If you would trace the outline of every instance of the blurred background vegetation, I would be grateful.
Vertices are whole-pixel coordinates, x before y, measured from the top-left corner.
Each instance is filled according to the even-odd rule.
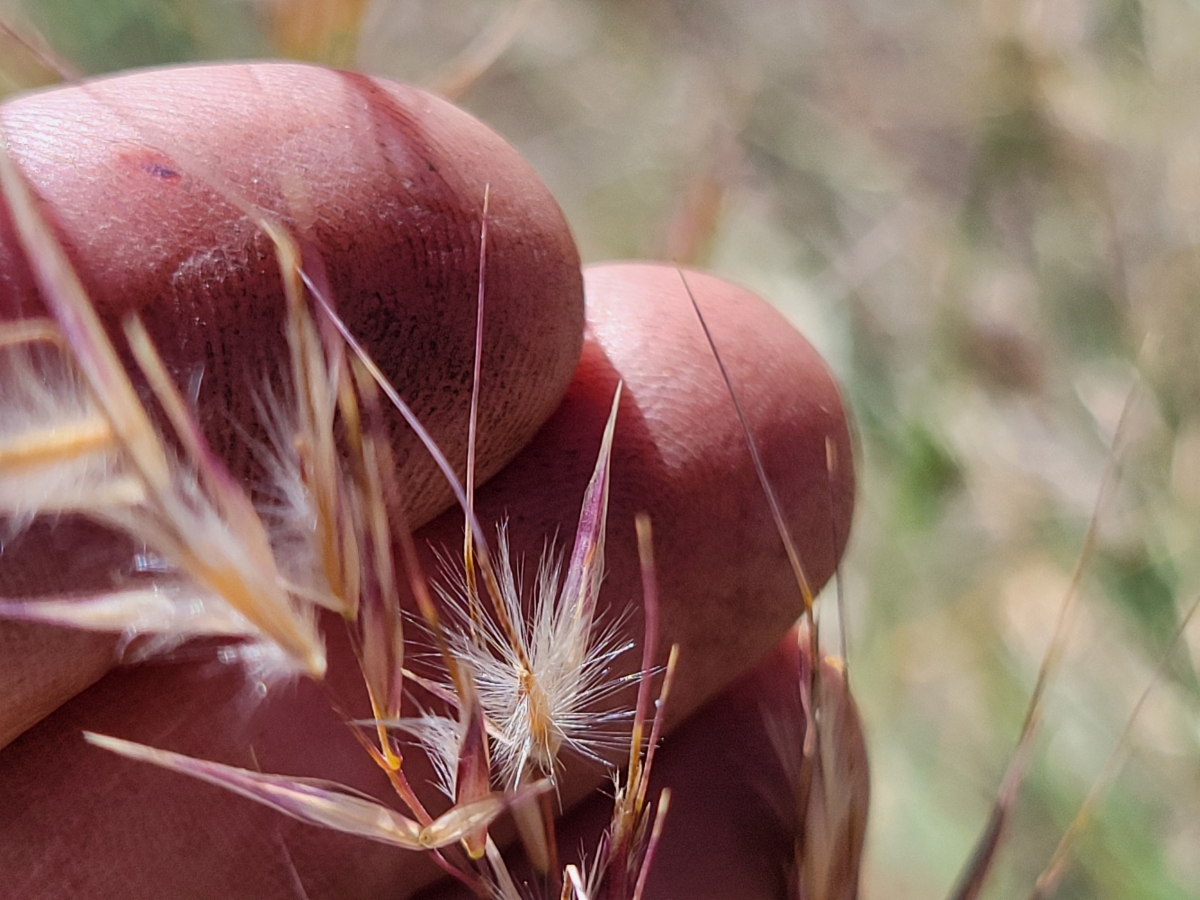
[[[1140,371],[1141,386],[1116,456],[1120,476],[1101,512],[1063,669],[1051,687],[1035,759],[989,895],[1025,896],[1101,768],[1200,580],[1200,5],[1188,0],[515,0],[258,0],[0,0],[2,19],[83,74],[174,61],[256,56],[307,57],[438,87],[515,143],[550,185],[573,224],[585,261],[644,256],[688,261],[749,285],[783,309],[823,352],[840,378],[858,422],[860,490],[852,547],[843,569],[852,678],[871,741],[874,792],[864,897],[943,897],[979,832],[1011,751],[1053,622],[1080,550],[1124,400]],[[1128,743],[1129,757],[1058,896],[1200,898],[1199,626],[1177,651]],[[54,75],[9,36],[0,35],[0,91],[49,84]]]

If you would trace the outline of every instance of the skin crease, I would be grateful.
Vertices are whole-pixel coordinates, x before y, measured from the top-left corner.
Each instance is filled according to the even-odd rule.
[[[252,482],[262,480],[251,443],[265,439],[255,404],[269,376],[277,383],[285,355],[282,282],[272,245],[231,202],[239,197],[282,223],[324,266],[330,290],[351,330],[366,345],[452,461],[464,460],[474,346],[481,210],[486,185],[490,185],[486,323],[477,472],[485,480],[523,447],[559,402],[579,359],[583,317],[578,254],[558,206],[526,163],[495,134],[460,110],[414,87],[308,66],[272,63],[152,70],[24,96],[0,106],[0,124],[10,152],[39,196],[96,307],[115,335],[125,314],[136,310],[182,385],[200,372],[197,413],[215,450]],[[102,674],[112,664],[112,640],[28,626],[3,626],[0,637],[0,746]],[[0,592],[12,597],[105,587],[130,548],[72,522],[73,535],[38,526],[9,545],[0,560]],[[411,522],[422,525],[451,501],[449,490],[415,437],[396,417],[391,424],[401,484]],[[46,314],[5,204],[0,203],[0,319]],[[54,662],[66,656],[76,661],[68,673]]]
[[[114,757],[82,743],[78,731],[88,728],[233,764],[336,779],[386,797],[386,787],[332,710],[327,690],[304,681],[257,701],[241,676],[197,649],[192,662],[118,669],[0,752],[0,863],[9,896],[213,897],[296,897],[343,897],[407,896],[439,875],[426,858],[300,825],[217,789]],[[523,452],[479,492],[478,508],[485,527],[507,516],[514,551],[536,559],[548,534],[571,535],[617,377],[626,381],[613,458],[607,575],[602,604],[633,611],[624,628],[638,636],[640,591],[631,517],[647,510],[655,522],[665,647],[672,640],[683,645],[678,685],[668,713],[674,725],[764,656],[799,611],[799,599],[727,395],[674,268],[624,265],[589,270],[587,338],[566,399]],[[761,300],[714,278],[689,274],[735,380],[815,587],[827,579],[844,544],[853,496],[848,431],[836,388],[813,349]],[[230,307],[173,343],[175,307],[129,281],[139,269],[120,253],[119,229],[90,229],[67,220],[84,187],[58,195],[70,155],[54,157],[55,131],[21,115],[31,138],[12,149],[42,194],[97,303],[112,320],[131,296],[167,340],[162,348],[179,373],[187,372],[197,345],[212,359],[240,361],[272,331],[256,298],[274,282],[269,257],[256,277],[230,265],[202,277]],[[415,343],[408,359],[389,359],[390,335],[379,333],[377,287],[392,270],[366,266],[360,290],[337,296],[352,330],[361,326],[392,373],[412,374],[464,422],[474,305],[451,322],[438,320],[442,306],[421,311],[453,337]],[[570,356],[581,329],[573,337],[539,331],[535,338],[555,346],[514,362],[522,377],[506,377],[501,366],[484,374],[483,406],[496,447],[494,467],[515,450],[530,396],[545,390],[546,370],[530,360]],[[502,192],[487,163],[497,222],[505,222],[515,257],[535,260],[538,284],[547,252],[569,270],[574,251],[545,250],[546,218],[541,189],[514,179]],[[532,264],[514,263],[507,282],[492,272],[505,231],[500,228],[488,256],[488,326],[517,332],[544,321],[515,287]],[[334,212],[310,218],[256,195],[253,200],[286,216],[302,234],[308,223],[348,222],[349,247],[362,235],[364,194],[342,195],[350,176],[327,187]],[[329,690],[349,715],[363,715],[361,690],[341,632],[331,628]],[[202,80],[240,98],[280,88],[273,66],[210,69]],[[2,296],[23,298],[9,313],[36,311],[8,221],[0,215]],[[262,121],[223,107],[202,113],[208,128],[271,127],[316,107],[317,90]],[[160,124],[167,116],[158,98],[165,73],[146,73],[122,87],[122,102]],[[562,777],[565,803],[584,795],[604,776],[596,767],[571,761]],[[471,301],[478,255],[466,250],[424,256],[444,261]],[[420,532],[421,543],[457,547],[462,517],[450,511]],[[58,677],[86,664],[66,656],[62,644],[50,643],[27,662]],[[171,169],[157,156],[137,170],[154,177],[216,165],[206,145],[188,148],[189,164]],[[311,226],[335,285],[339,233]],[[367,80],[300,67],[297,76],[340,90],[348,78],[358,91]],[[227,208],[213,232],[258,241]],[[187,244],[194,236],[183,216],[157,223],[161,233]],[[825,473],[825,438],[830,437],[846,465]],[[489,133],[461,157],[492,154],[500,144]],[[207,425],[234,445],[228,419],[205,413]],[[94,270],[84,264],[106,240],[116,246]],[[228,409],[234,421],[250,426],[254,412],[244,404]],[[180,261],[167,252],[150,270],[176,273]],[[222,205],[200,184],[195,210]],[[165,81],[181,93],[196,82],[174,72]],[[218,409],[236,381],[227,374],[212,403]],[[419,756],[412,757],[410,779],[424,781]],[[465,340],[467,359],[445,360]],[[568,290],[561,316],[577,315]],[[4,109],[5,128],[14,133],[12,105]],[[462,176],[482,196],[481,176]],[[86,550],[87,532],[66,545]],[[109,658],[101,640],[91,658]],[[35,543],[25,562],[46,550]],[[94,105],[95,90],[77,101]],[[532,203],[532,211],[502,204]]]

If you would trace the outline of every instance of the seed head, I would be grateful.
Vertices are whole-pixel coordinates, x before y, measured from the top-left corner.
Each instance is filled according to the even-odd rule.
[[[494,756],[504,786],[514,788],[534,771],[553,779],[558,755],[564,745],[590,758],[601,759],[600,751],[616,741],[603,728],[622,715],[597,706],[624,683],[611,677],[612,661],[632,645],[620,638],[615,621],[597,629],[596,607],[602,574],[610,457],[620,393],[618,386],[591,481],[584,498],[574,548],[564,576],[560,560],[549,550],[539,563],[531,605],[523,602],[521,568],[512,561],[505,527],[498,528],[497,579],[499,612],[474,621],[467,578],[455,577],[449,587],[439,588],[457,623],[448,636],[451,651],[471,673],[484,714],[492,729]]]

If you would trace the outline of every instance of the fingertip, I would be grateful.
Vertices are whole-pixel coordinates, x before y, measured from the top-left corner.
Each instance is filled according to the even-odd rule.
[[[673,417],[672,428],[692,439],[664,444],[664,463],[682,466],[696,446],[727,441],[732,433],[744,449],[746,440],[737,421],[731,395],[688,296],[693,295],[715,340],[716,350],[729,373],[738,399],[767,468],[766,477],[777,491],[807,494],[824,490],[828,500],[822,535],[794,517],[787,523],[806,552],[802,556],[815,590],[828,580],[845,545],[853,512],[855,480],[848,420],[836,380],[816,349],[768,302],[747,289],[713,275],[659,263],[619,262],[588,267],[585,272],[589,336],[621,359],[622,377],[638,382],[640,406]]]
[[[727,386],[690,301],[689,288],[708,324],[764,466],[763,475],[778,499],[807,579],[814,593],[829,580],[846,545],[853,508],[854,478],[848,421],[836,381],[816,350],[778,311],[752,292],[712,275],[651,263],[615,263],[585,269],[589,335],[630,386],[630,404],[636,408],[655,452],[614,461],[614,504],[628,516],[640,507],[651,512],[658,544],[665,627],[672,640],[682,641],[680,682],[697,686],[696,700],[706,696],[761,658],[799,615],[804,604]],[[829,467],[829,447],[838,464]]]
[[[557,405],[576,365],[584,326],[578,252],[560,209],[530,167],[496,134],[469,115],[424,91],[381,79],[293,63],[242,63],[146,70],[17,98],[0,107],[9,150],[30,179],[95,304],[115,333],[127,312],[139,313],[164,359],[183,382],[199,371],[198,413],[212,443],[235,471],[262,474],[243,432],[263,439],[254,398],[268,378],[277,384],[287,353],[283,332],[283,283],[274,248],[251,216],[274,220],[320,258],[339,313],[453,460],[463,458],[474,352],[482,206],[486,184],[491,190],[478,473],[484,479],[511,458]],[[411,520],[424,522],[449,502],[451,493],[411,433],[397,421],[393,429]],[[30,271],[0,203],[0,284],[10,285],[0,302],[2,316],[44,315]]]

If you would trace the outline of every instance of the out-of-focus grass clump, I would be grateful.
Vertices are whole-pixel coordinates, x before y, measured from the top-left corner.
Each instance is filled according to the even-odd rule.
[[[1143,381],[1119,455],[1120,481],[1104,508],[1064,669],[1052,687],[1036,761],[1000,859],[995,895],[1026,894],[1101,767],[1185,606],[1200,586],[1200,213],[1200,9],[1179,0],[929,0],[900,4],[866,0],[557,0],[507,4],[460,0],[355,3],[211,0],[0,0],[7,21],[36,28],[58,54],[86,73],[168,61],[285,54],[336,61],[372,73],[439,85],[509,138],[537,168],[564,206],[587,260],[646,255],[699,263],[757,289],[790,314],[826,355],[845,385],[861,431],[860,496],[852,552],[844,568],[852,677],[871,740],[874,794],[865,896],[897,898],[943,896],[979,830],[1006,762],[1099,488],[1113,429],[1137,368]],[[1128,765],[1081,845],[1060,897],[1200,897],[1200,697],[1192,654],[1200,650],[1197,628],[1133,732]],[[12,86],[40,83],[37,65],[5,43],[2,70]]]

